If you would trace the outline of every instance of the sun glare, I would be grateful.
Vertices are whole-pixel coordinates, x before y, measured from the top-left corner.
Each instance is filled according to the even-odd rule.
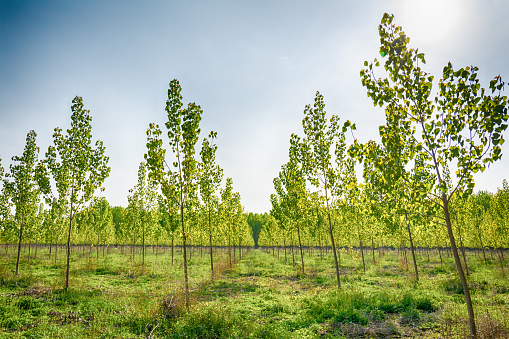
[[[461,0],[429,0],[425,1],[419,0],[407,0],[402,3],[401,8],[401,12],[397,20],[401,23],[405,30],[413,40],[419,40],[421,43],[433,45],[442,43],[453,36],[455,32],[460,29],[462,13],[464,10]]]

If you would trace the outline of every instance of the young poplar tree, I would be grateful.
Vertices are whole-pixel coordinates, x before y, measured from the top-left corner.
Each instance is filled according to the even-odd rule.
[[[233,182],[232,178],[227,178],[226,181],[225,188],[221,190],[220,196],[221,196],[220,210],[220,214],[225,224],[226,228],[225,232],[227,236],[228,242],[228,247],[229,261],[230,269],[232,266],[231,243],[233,234],[232,229],[234,221],[235,209],[236,202],[235,195],[233,191]]]
[[[213,253],[212,238],[213,234],[212,225],[212,213],[218,203],[218,199],[216,194],[223,177],[223,171],[219,166],[215,164],[215,154],[217,150],[217,145],[213,144],[213,140],[217,137],[217,133],[212,131],[209,135],[210,140],[204,137],[200,154],[201,158],[199,178],[199,182],[200,194],[207,214],[208,224],[208,229],[210,252],[211,274],[212,280],[214,271],[213,260]]]
[[[83,99],[77,96],[72,101],[71,127],[64,134],[61,128],[55,128],[53,136],[54,145],[50,145],[46,154],[46,163],[53,178],[57,189],[59,205],[64,209],[68,219],[66,278],[65,289],[69,288],[69,273],[71,254],[71,232],[74,218],[92,198],[96,189],[100,188],[110,171],[108,164],[109,157],[105,156],[105,148],[102,141],[98,140],[92,146],[92,131],[90,111],[83,108]]]
[[[18,222],[19,236],[17,257],[15,275],[18,275],[21,247],[23,239],[23,233],[28,219],[36,214],[40,201],[41,193],[47,193],[49,189],[48,181],[45,178],[45,173],[43,163],[38,161],[39,148],[36,144],[36,134],[32,129],[27,135],[25,148],[22,156],[12,156],[13,164],[10,165],[10,172],[5,176],[12,179],[4,183],[5,189],[15,208],[15,218]]]
[[[152,233],[154,226],[157,222],[157,214],[158,204],[155,183],[147,179],[147,166],[145,162],[141,162],[138,169],[138,181],[134,188],[129,191],[132,195],[128,197],[131,220],[133,227],[132,231],[135,238],[137,236],[137,232],[141,233],[142,243],[142,268],[145,269],[146,237]]]
[[[331,218],[331,206],[333,202],[333,191],[338,195],[341,193],[342,187],[337,168],[334,167],[332,155],[335,151],[337,164],[341,166],[342,160],[346,154],[346,150],[345,133],[351,124],[347,120],[341,129],[339,122],[339,117],[334,115],[327,122],[324,99],[321,94],[317,91],[313,107],[306,105],[304,112],[305,117],[302,122],[305,136],[302,140],[297,136],[292,133],[291,142],[291,151],[303,165],[303,170],[312,185],[324,193],[329,231],[334,257],[338,289],[340,289],[340,274],[333,229]],[[356,128],[352,124],[352,129]]]
[[[200,131],[199,124],[201,120],[202,110],[200,106],[189,102],[187,108],[183,108],[181,89],[179,81],[175,79],[170,82],[168,92],[168,99],[166,103],[166,109],[168,120],[165,124],[170,146],[176,158],[171,167],[167,164],[165,157],[166,153],[161,136],[162,132],[158,125],[151,123],[147,131],[147,153],[145,157],[149,171],[149,177],[160,184],[162,194],[167,200],[171,200],[170,205],[174,204],[178,206],[180,214],[182,233],[184,265],[184,287],[186,307],[190,308],[186,244],[186,233],[184,212],[189,199],[196,189],[195,177],[197,165],[195,158],[195,148]]]
[[[408,47],[409,39],[400,27],[393,24],[393,15],[384,14],[379,27],[380,43],[380,56],[387,57],[383,67],[390,77],[384,79],[376,77],[374,71],[381,63],[375,59],[372,63],[365,62],[360,74],[362,82],[374,104],[385,108],[387,127],[390,131],[392,126],[407,126],[405,133],[415,139],[416,154],[434,169],[435,181],[427,190],[428,197],[441,208],[443,215],[438,217],[433,221],[443,224],[447,229],[455,262],[462,285],[468,310],[471,337],[477,337],[474,313],[467,282],[460,260],[451,223],[451,204],[459,192],[467,195],[472,192],[474,185],[473,174],[479,171],[483,172],[488,165],[501,157],[501,145],[504,141],[502,134],[507,129],[508,111],[507,97],[500,94],[505,84],[498,75],[490,83],[488,91],[481,87],[477,76],[478,68],[473,66],[455,70],[450,62],[443,68],[443,77],[439,82],[439,90],[434,100],[431,96],[434,77],[423,71],[419,63],[425,63],[424,54]],[[448,187],[446,175],[451,164],[457,167],[455,184]]]
[[[104,250],[106,245],[109,245],[113,239],[114,235],[114,232],[112,220],[113,219],[109,203],[104,196],[95,200],[92,207],[91,213],[93,213],[95,222],[93,226],[95,233],[97,237],[96,259],[99,260],[99,248],[102,242],[103,255],[104,257]]]
[[[302,274],[305,274],[304,258],[302,244],[301,234],[302,228],[305,223],[305,219],[307,210],[306,206],[308,202],[307,200],[306,181],[301,168],[296,162],[295,158],[290,157],[290,161],[282,167],[278,177],[273,180],[275,190],[279,197],[279,208],[286,216],[287,220],[291,220],[295,226],[297,233],[301,258]]]

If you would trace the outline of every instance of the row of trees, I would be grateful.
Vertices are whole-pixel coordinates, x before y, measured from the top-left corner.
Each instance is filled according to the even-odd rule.
[[[393,16],[384,13],[379,29],[381,45],[379,49],[387,78],[376,77],[381,61],[365,62],[360,74],[362,82],[375,106],[384,107],[386,122],[379,127],[380,140],[360,143],[354,137],[355,125],[347,121],[341,125],[337,116],[327,119],[323,96],[317,91],[313,107],[305,106],[303,123],[304,137],[292,134],[290,141],[289,162],[283,165],[278,177],[274,179],[275,194],[271,197],[273,216],[282,230],[294,230],[301,249],[303,230],[310,215],[314,217],[314,222],[307,222],[309,232],[320,229],[320,222],[325,223],[334,258],[338,288],[341,288],[339,261],[336,244],[343,246],[348,244],[338,242],[357,237],[359,246],[363,248],[363,234],[370,233],[372,242],[378,237],[403,232],[407,233],[414,260],[416,279],[418,274],[414,251],[415,225],[423,225],[418,229],[429,234],[442,245],[447,241],[452,251],[463,288],[468,311],[471,336],[476,337],[475,319],[466,277],[456,242],[457,237],[463,242],[461,227],[466,225],[467,205],[482,199],[471,196],[474,188],[473,174],[484,170],[501,157],[502,134],[507,129],[508,111],[507,97],[500,94],[505,84],[498,75],[491,81],[488,90],[481,87],[477,76],[478,68],[473,66],[455,70],[451,63],[445,66],[435,98],[430,95],[434,84],[434,77],[423,70],[420,65],[425,63],[424,54],[408,46],[410,40],[399,26],[393,25]],[[504,218],[496,218],[491,221],[474,223],[475,237],[493,239],[493,247],[505,246],[499,234],[507,234],[507,224]],[[507,213],[507,184],[497,194],[489,207],[484,210],[483,219]],[[358,182],[355,169],[360,165],[363,169],[363,182]],[[486,234],[479,228],[485,224],[494,232]],[[353,136],[351,144],[346,144],[349,130]]]
[[[231,263],[231,248],[237,246],[252,245],[252,239],[238,192],[234,192],[232,179],[228,177],[222,189],[223,171],[215,162],[215,154],[218,146],[213,143],[218,134],[212,132],[203,140],[199,160],[194,159],[196,143],[200,132],[199,126],[202,110],[193,103],[183,110],[180,84],[175,80],[170,83],[166,110],[168,115],[167,129],[171,147],[176,156],[172,168],[168,165],[159,127],[151,123],[147,132],[147,162],[140,163],[137,183],[129,192],[127,208],[111,207],[105,198],[100,198],[95,195],[109,174],[108,159],[102,141],[97,141],[92,146],[91,117],[89,111],[83,108],[82,98],[76,96],[72,106],[71,127],[64,133],[61,128],[56,128],[53,136],[54,142],[48,149],[43,160],[39,160],[39,149],[36,144],[36,131],[30,131],[27,136],[25,149],[22,156],[14,156],[7,174],[0,163],[0,235],[5,243],[17,241],[18,251],[15,275],[18,275],[21,247],[24,239],[32,243],[45,243],[50,245],[66,242],[67,256],[66,290],[69,285],[69,266],[71,254],[71,243],[94,245],[125,244],[142,245],[142,263],[144,267],[145,245],[172,244],[177,243],[183,247],[186,291],[188,290],[186,244],[203,245],[207,242],[210,248],[211,273],[214,265],[213,246],[228,245]]]
[[[436,249],[438,251],[450,246],[446,229],[422,217],[415,217],[413,211],[407,214],[394,212],[395,213],[383,215],[390,207],[369,202],[369,191],[361,190],[361,204],[354,209],[335,204],[332,210],[331,217],[336,245],[346,248],[357,248],[363,251],[368,247],[373,250],[380,247],[411,248],[411,237],[414,248]],[[486,250],[495,251],[499,259],[503,259],[504,250],[509,248],[509,226],[506,216],[509,211],[509,185],[505,179],[496,193],[482,191],[459,200],[452,214],[452,224],[455,237],[460,240],[461,249],[478,250],[487,264]],[[294,202],[282,199],[273,201],[273,208],[270,214],[263,219],[259,244],[263,247],[281,247],[299,245],[298,237],[302,238],[299,244],[305,248],[314,247],[332,247],[330,240],[327,216],[322,198],[307,188],[302,195]],[[295,211],[288,207],[289,203],[300,203],[299,218],[293,219]],[[428,200],[426,208],[433,214],[433,207]],[[278,195],[274,194],[271,198],[278,199]],[[419,272],[414,268],[417,279]]]

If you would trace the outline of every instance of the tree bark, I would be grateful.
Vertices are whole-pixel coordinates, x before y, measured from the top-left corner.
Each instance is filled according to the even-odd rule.
[[[414,267],[416,279],[417,282],[419,279],[418,269],[417,266],[415,252],[414,248],[413,241],[410,228],[410,223],[409,225],[407,212],[405,209],[405,218],[407,223],[407,227],[409,236],[410,246],[411,244],[411,249],[413,260]]]
[[[476,338],[477,334],[474,314],[472,302],[469,289],[464,271],[461,262],[457,248],[452,228],[449,211],[448,200],[445,194],[442,194],[442,205],[444,213],[447,228],[452,250],[456,265],[463,289],[465,297],[469,318],[470,335],[472,338]]]
[[[19,266],[21,249],[23,232],[24,224],[24,213],[22,213],[22,220],[20,229],[19,238],[18,249],[16,267],[15,274],[16,278],[18,276],[18,272]]]
[[[210,254],[211,272],[211,278],[213,281],[214,277],[214,273],[213,256],[212,237],[211,215],[211,213],[210,208],[208,211],[209,235]]]
[[[303,252],[301,240],[300,233],[300,228],[297,224],[297,229],[299,245],[300,252],[301,256],[302,268],[302,273],[304,276],[305,272],[304,265]]]
[[[69,222],[68,236],[67,243],[67,257],[66,272],[66,276],[65,289],[67,292],[69,285],[69,274],[70,264],[71,250],[70,246],[71,234],[72,227],[73,213],[73,205],[71,201],[70,211]]]

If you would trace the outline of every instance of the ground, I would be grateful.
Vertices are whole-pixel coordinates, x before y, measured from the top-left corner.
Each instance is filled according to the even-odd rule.
[[[269,249],[244,249],[242,260],[235,259],[230,269],[226,248],[214,248],[214,278],[211,279],[209,249],[192,248],[189,263],[191,309],[186,311],[182,289],[183,265],[181,250],[176,248],[173,265],[169,248],[148,249],[143,270],[139,247],[133,260],[129,248],[111,247],[97,258],[95,249],[74,248],[72,257],[70,287],[66,292],[63,288],[65,277],[64,251],[59,249],[56,265],[53,252],[49,259],[48,247],[39,248],[36,258],[32,247],[30,262],[25,249],[23,253],[19,277],[14,277],[16,247],[0,250],[0,338],[339,338],[397,338],[404,337],[427,338],[464,338],[468,333],[467,310],[452,258],[443,253],[443,264],[437,252],[431,251],[430,260],[425,250],[418,252],[419,281],[415,280],[412,267],[397,250],[381,249],[375,252],[375,264],[371,252],[366,253],[366,269],[364,273],[360,251],[341,249],[341,290],[338,289],[331,253],[304,250],[305,269],[303,274],[300,264],[300,253],[295,251],[295,266],[290,249],[276,251]],[[466,254],[470,272],[469,280],[480,338],[509,338],[509,280],[494,260],[486,265],[473,250]]]

